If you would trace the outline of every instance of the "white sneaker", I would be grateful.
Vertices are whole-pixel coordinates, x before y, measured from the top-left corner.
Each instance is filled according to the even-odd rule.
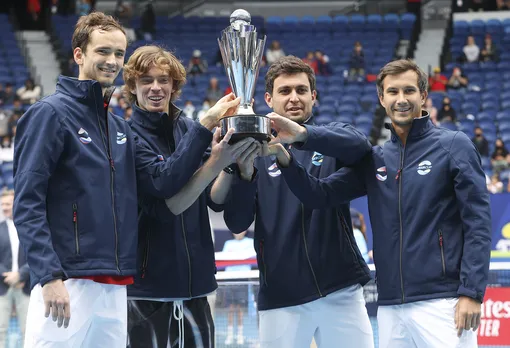
[[[226,345],[232,345],[233,343],[233,336],[229,335],[228,335],[224,343]]]
[[[239,345],[243,345],[244,343],[244,336],[240,335],[237,335],[237,344]]]

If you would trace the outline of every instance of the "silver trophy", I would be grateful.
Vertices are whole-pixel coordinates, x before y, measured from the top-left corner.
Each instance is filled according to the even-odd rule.
[[[253,110],[253,98],[266,40],[265,36],[259,40],[255,27],[250,25],[251,17],[249,13],[241,8],[233,12],[230,17],[231,25],[222,31],[218,42],[227,75],[234,94],[242,99],[236,115],[223,118],[220,123],[222,138],[229,129],[234,127],[235,131],[229,142],[233,143],[247,137],[252,137],[260,141],[269,140],[271,132],[270,119],[264,115],[256,115]]]

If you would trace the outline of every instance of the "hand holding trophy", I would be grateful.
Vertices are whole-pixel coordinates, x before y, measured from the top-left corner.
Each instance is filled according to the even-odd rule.
[[[266,41],[266,36],[259,40],[255,27],[250,25],[251,17],[247,11],[239,9],[231,13],[230,20],[231,25],[222,31],[221,36],[218,42],[226,72],[233,92],[236,96],[242,98],[236,115],[222,118],[220,122],[221,134],[223,138],[230,128],[234,128],[235,131],[230,140],[230,144],[250,136],[261,142],[270,140],[271,128],[270,119],[263,115],[256,115],[253,110],[253,97]]]

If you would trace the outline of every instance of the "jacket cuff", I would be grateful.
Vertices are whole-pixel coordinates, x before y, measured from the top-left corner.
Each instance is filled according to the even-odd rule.
[[[64,281],[68,279],[68,278],[64,271],[56,271],[58,272],[54,272],[51,274],[47,275],[40,279],[40,282],[39,282],[42,288],[46,283],[47,283],[53,280],[60,279]]]
[[[194,126],[197,130],[197,136],[201,139],[207,140],[208,144],[212,141],[213,137],[213,133],[199,122],[194,122]]]
[[[313,146],[313,141],[317,138],[317,134],[316,127],[311,126],[307,125],[302,125],[307,131],[307,140],[304,142],[297,142],[293,144],[294,147],[300,150],[308,150],[313,148],[309,146],[311,142]]]
[[[474,290],[465,288],[462,284],[461,286],[459,286],[457,293],[460,296],[466,296],[474,299],[480,302],[481,303],[483,302],[484,294],[483,292],[478,292]]]

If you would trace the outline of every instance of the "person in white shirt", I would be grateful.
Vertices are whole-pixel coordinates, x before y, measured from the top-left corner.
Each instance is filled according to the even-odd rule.
[[[13,305],[16,309],[16,313],[21,331],[22,337],[24,336],[26,320],[29,302],[30,283],[29,280],[29,269],[25,258],[23,249],[20,249],[19,241],[16,229],[12,219],[12,211],[14,195],[14,191],[10,190],[6,190],[2,192],[0,201],[3,214],[6,219],[0,223],[0,272],[2,276],[2,280],[0,283],[0,348],[5,348],[6,338],[13,307]]]
[[[476,45],[475,40],[473,36],[468,36],[467,39],[467,44],[464,46],[463,51],[464,54],[467,62],[477,62],[479,59],[480,50],[478,46]]]
[[[351,208],[350,211],[352,222],[353,228],[353,232],[355,239],[357,245],[364,260],[368,263],[370,260],[368,248],[367,243],[366,231],[366,227],[363,216],[360,212],[355,209]]]
[[[236,340],[238,345],[244,344],[243,323],[243,308],[248,304],[248,292],[242,284],[238,286],[233,286],[226,294],[226,303],[229,309],[228,317],[227,337],[224,344],[228,345],[233,344],[234,332],[233,324],[234,318],[234,314],[237,313],[237,335]],[[247,231],[237,234],[233,234],[234,239],[226,241],[223,248],[223,252],[246,252],[254,255],[254,239],[246,236]],[[251,270],[251,265],[238,265],[236,266],[229,266],[225,268],[225,272],[232,272],[247,271]]]
[[[34,81],[31,79],[27,79],[25,82],[24,86],[18,89],[16,93],[19,98],[25,103],[32,104],[39,100],[41,96],[41,87],[37,85],[35,85]]]
[[[281,47],[280,43],[277,41],[272,41],[272,42],[269,48],[267,49],[266,54],[266,60],[268,65],[270,65],[280,58],[285,56],[285,53]]]

